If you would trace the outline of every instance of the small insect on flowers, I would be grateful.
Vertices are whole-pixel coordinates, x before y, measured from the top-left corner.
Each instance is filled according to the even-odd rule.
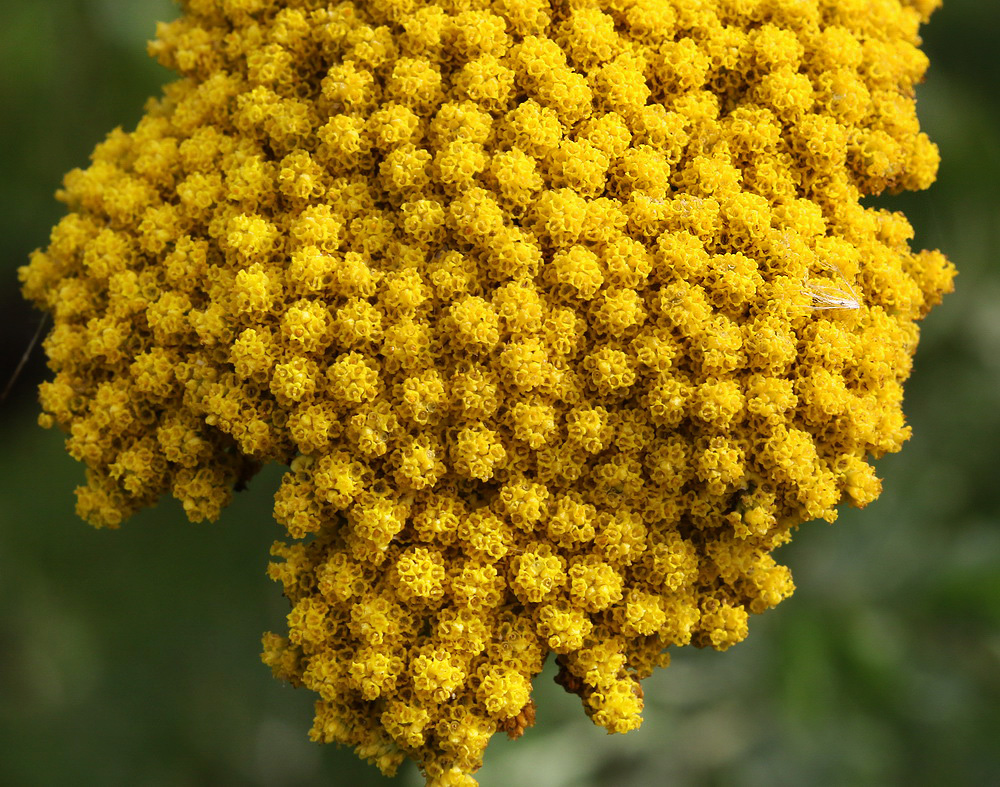
[[[827,261],[821,261],[820,266],[835,276],[832,284],[829,279],[811,280],[807,277],[802,291],[811,298],[811,303],[806,304],[806,308],[813,310],[859,310],[862,301],[837,264]],[[837,278],[841,284],[835,283]]]

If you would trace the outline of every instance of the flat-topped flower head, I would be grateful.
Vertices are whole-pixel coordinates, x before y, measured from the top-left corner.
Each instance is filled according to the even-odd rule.
[[[841,501],[863,507],[881,492],[870,460],[899,449],[910,433],[900,409],[921,319],[952,287],[953,267],[939,252],[911,250],[912,230],[902,215],[862,206],[862,196],[930,186],[939,155],[917,124],[913,90],[927,66],[917,34],[937,0],[661,0],[440,0],[186,0],[181,18],[160,27],[150,53],[179,74],[132,132],[113,131],[58,193],[69,212],[20,273],[25,295],[54,317],[46,348],[55,377],[41,386],[42,424],[65,430],[69,452],[87,467],[77,511],[95,526],[117,527],[136,511],[172,493],[193,521],[216,518],[236,487],[268,461],[287,467],[273,510],[289,541],[275,544],[270,572],[291,602],[287,635],[266,634],[263,658],[278,677],[318,693],[313,740],[346,744],[390,775],[410,757],[433,785],[472,784],[491,734],[519,735],[535,720],[530,682],[556,653],[561,685],[580,696],[587,716],[613,733],[639,727],[643,701],[639,683],[683,644],[725,650],[747,636],[748,619],[792,594],[791,576],[771,555],[802,522],[835,519]]]

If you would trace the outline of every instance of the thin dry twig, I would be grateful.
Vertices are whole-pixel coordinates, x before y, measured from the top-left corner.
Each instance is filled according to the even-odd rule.
[[[12,390],[23,369],[31,355],[41,336],[45,328],[48,321],[48,314],[43,314],[35,333],[8,381],[0,397],[0,405],[5,401]]]

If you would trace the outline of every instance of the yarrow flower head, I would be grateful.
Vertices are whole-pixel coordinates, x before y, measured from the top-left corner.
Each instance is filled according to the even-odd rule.
[[[178,74],[132,132],[114,130],[58,194],[70,211],[20,274],[25,295],[54,318],[45,346],[55,377],[41,386],[42,425],[61,427],[88,480],[77,492],[80,516],[108,528],[172,493],[192,521],[217,518],[235,486],[270,461],[287,466],[273,509],[288,538],[275,544],[270,572],[291,603],[287,633],[264,636],[264,659],[277,676],[318,693],[313,739],[350,745],[388,774],[412,757],[433,785],[472,784],[491,734],[520,735],[534,719],[530,682],[554,652],[562,686],[579,696],[590,719],[614,733],[639,727],[643,700],[639,682],[684,644],[723,650],[745,638],[749,618],[791,594],[791,574],[770,555],[801,522],[835,519],[841,500],[863,507],[881,492],[869,459],[898,450],[909,434],[900,406],[922,318],[952,286],[953,267],[939,252],[910,250],[911,228],[902,215],[860,205],[862,196],[930,186],[939,156],[915,119],[914,86],[927,68],[917,31],[938,0],[287,0],[187,0],[179,20],[161,26],[149,51]]]

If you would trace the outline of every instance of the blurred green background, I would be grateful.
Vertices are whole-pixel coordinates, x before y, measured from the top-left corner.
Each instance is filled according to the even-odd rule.
[[[645,726],[626,736],[606,737],[544,673],[537,682],[538,724],[514,745],[496,737],[480,776],[483,785],[766,785],[999,784],[1000,776],[1000,617],[1000,264],[1000,68],[995,41],[1000,5],[993,0],[947,0],[924,33],[933,68],[920,92],[922,122],[943,152],[940,180],[930,192],[882,201],[906,212],[917,229],[916,245],[943,249],[960,267],[958,290],[927,321],[905,405],[915,435],[903,452],[879,463],[887,491],[864,512],[845,510],[836,525],[808,524],[779,556],[792,567],[800,590],[778,608],[752,621],[750,639],[723,655],[686,649],[646,684]],[[345,751],[308,743],[312,694],[279,685],[257,658],[261,631],[281,628],[287,604],[264,575],[269,543],[280,534],[270,518],[270,496],[279,474],[268,471],[213,525],[189,525],[173,501],[143,513],[117,533],[95,531],[74,518],[72,491],[83,471],[63,453],[60,434],[37,429],[34,387],[46,372],[37,351],[0,413],[0,785],[420,785],[414,768],[389,781]],[[0,383],[6,383],[40,319],[19,299],[14,272],[63,212],[52,196],[64,171],[85,163],[90,150],[112,126],[134,127],[145,99],[170,77],[143,53],[155,21],[177,15],[169,0],[0,0],[1,211]]]

